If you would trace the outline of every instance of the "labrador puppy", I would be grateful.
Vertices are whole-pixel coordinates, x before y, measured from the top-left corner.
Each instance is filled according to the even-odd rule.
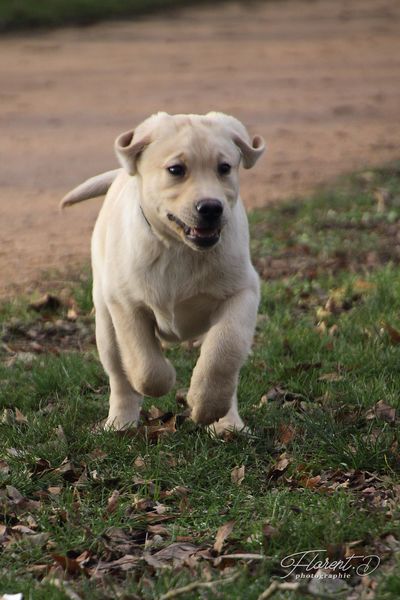
[[[205,115],[170,115],[162,112],[151,116],[135,129],[122,134],[116,139],[115,150],[122,168],[92,178],[68,194],[62,202],[63,207],[108,192],[95,226],[92,241],[93,294],[96,318],[96,336],[99,356],[110,381],[110,405],[106,427],[123,429],[138,423],[143,396],[159,397],[169,392],[175,383],[175,370],[163,353],[161,341],[179,342],[202,338],[200,355],[193,372],[187,397],[192,419],[197,423],[212,426],[218,435],[228,429],[241,429],[245,426],[238,413],[237,392],[239,372],[250,350],[254,333],[259,297],[259,281],[250,259],[247,217],[239,194],[239,167],[252,168],[265,149],[261,136],[250,138],[244,126],[236,118],[220,113],[212,112]]]

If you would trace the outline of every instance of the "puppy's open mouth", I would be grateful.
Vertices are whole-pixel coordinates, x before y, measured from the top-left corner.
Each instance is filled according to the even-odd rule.
[[[177,224],[183,231],[186,239],[195,245],[204,248],[214,246],[219,240],[221,231],[221,227],[191,227],[187,225],[177,217],[171,213],[167,213],[167,218]]]

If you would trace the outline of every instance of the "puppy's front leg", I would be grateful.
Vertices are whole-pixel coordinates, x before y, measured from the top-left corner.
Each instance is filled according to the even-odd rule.
[[[247,288],[225,301],[216,313],[213,324],[206,335],[202,345],[199,359],[193,373],[187,399],[188,403],[192,410],[192,419],[196,422],[208,425],[225,416],[233,415],[231,426],[240,428],[241,421],[236,408],[236,394],[239,372],[250,350],[254,332],[259,298],[258,285],[254,284],[253,288]]]
[[[164,357],[160,343],[155,334],[155,322],[152,313],[143,307],[129,307],[113,302],[108,306],[116,334],[117,341],[126,375],[131,385],[136,391],[145,396],[159,397],[169,392],[175,382],[175,370],[169,361]]]

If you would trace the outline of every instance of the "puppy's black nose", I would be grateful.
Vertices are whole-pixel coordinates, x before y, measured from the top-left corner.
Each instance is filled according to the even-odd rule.
[[[222,214],[223,210],[223,206],[221,201],[217,199],[202,199],[196,204],[196,208],[200,216],[204,219],[209,221],[218,219]]]

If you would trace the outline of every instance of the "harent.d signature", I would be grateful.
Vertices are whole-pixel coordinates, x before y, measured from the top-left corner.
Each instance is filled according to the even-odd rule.
[[[370,574],[376,570],[380,563],[380,558],[376,555],[361,555],[353,554],[343,559],[331,560],[328,557],[321,560],[320,554],[328,551],[320,549],[318,550],[312,550],[296,552],[283,558],[280,563],[283,568],[291,570],[287,574],[281,577],[284,579],[290,576],[298,569],[308,572],[316,572],[321,569],[326,571],[339,572],[343,575],[349,573],[353,569],[356,574],[360,576],[365,576]],[[358,565],[353,565],[356,559]]]

